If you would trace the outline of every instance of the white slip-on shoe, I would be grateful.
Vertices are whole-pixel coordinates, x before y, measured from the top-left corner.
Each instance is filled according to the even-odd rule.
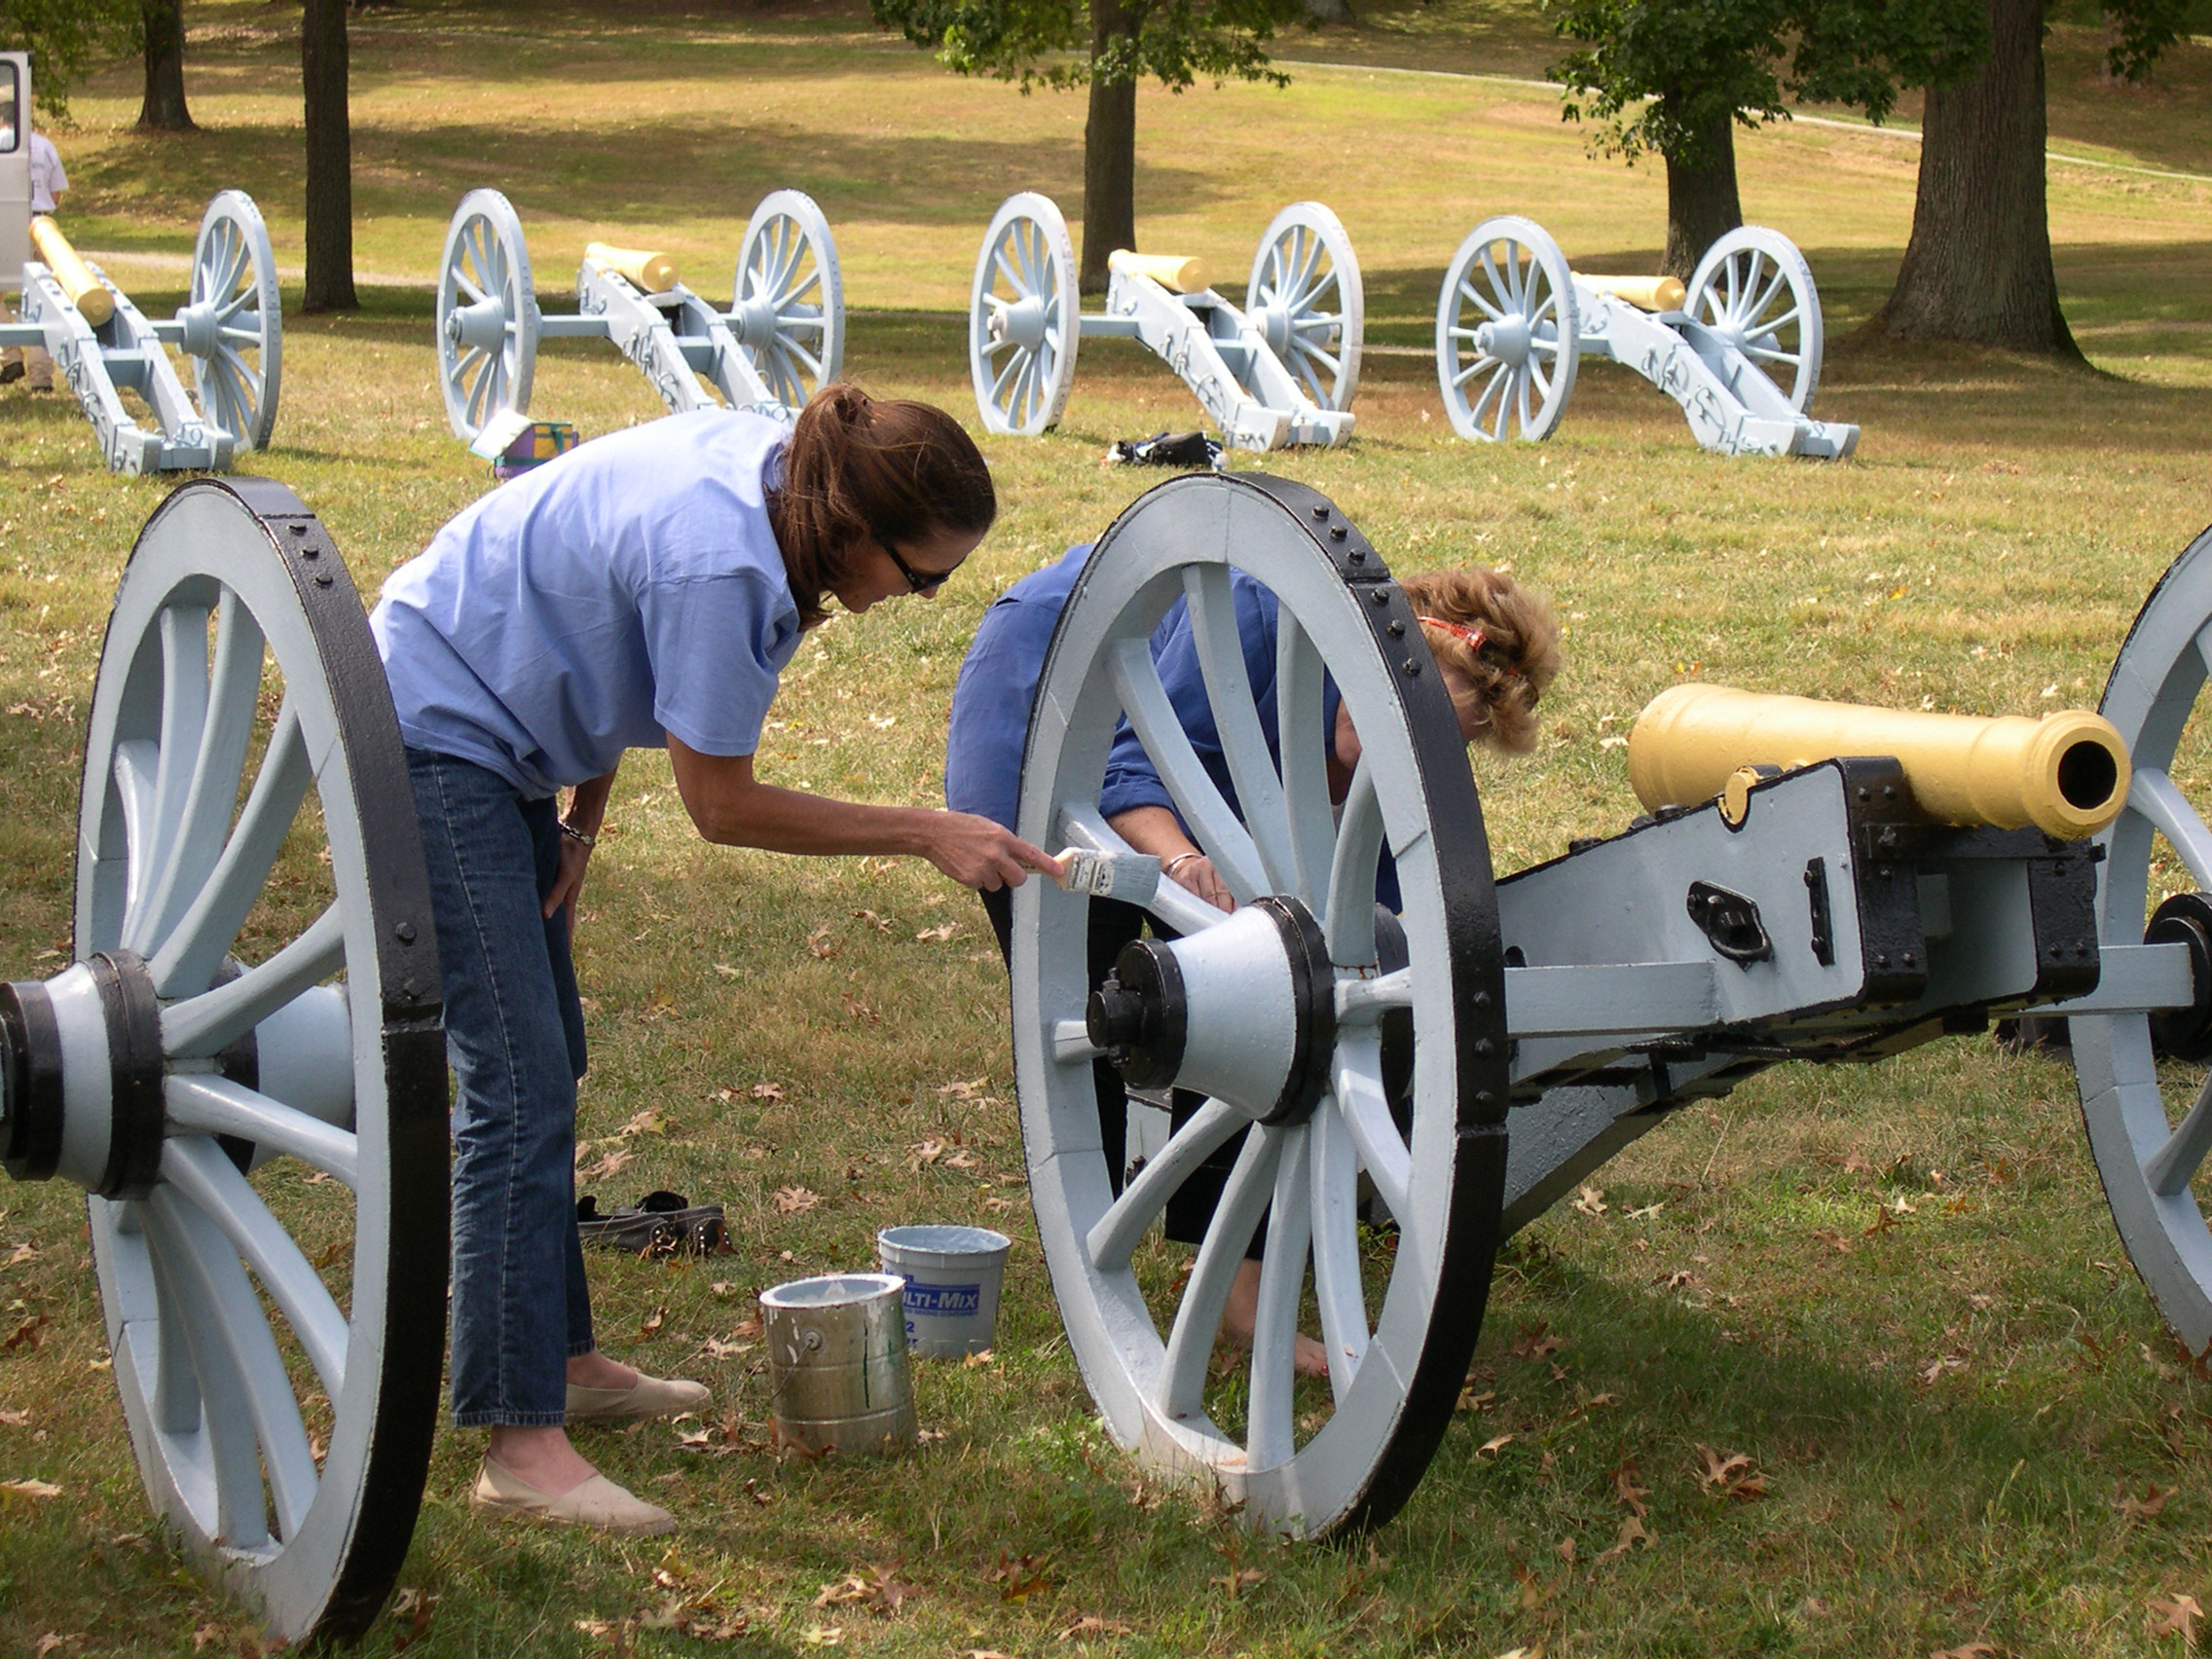
[[[700,1410],[711,1401],[711,1390],[703,1383],[686,1380],[665,1380],[640,1375],[636,1383],[622,1388],[596,1388],[568,1383],[566,1391],[566,1419],[569,1424],[676,1416]]]
[[[597,1472],[571,1491],[555,1496],[529,1484],[488,1456],[483,1459],[471,1498],[476,1507],[541,1522],[578,1526],[625,1535],[650,1536],[666,1534],[676,1529],[674,1514],[643,1500]]]

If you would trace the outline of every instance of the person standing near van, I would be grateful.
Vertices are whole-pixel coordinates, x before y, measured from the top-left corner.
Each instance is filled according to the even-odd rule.
[[[28,133],[31,212],[35,215],[55,213],[59,197],[71,187],[55,146],[44,133],[33,129]],[[12,347],[0,353],[0,386],[23,379],[29,391],[53,390],[54,360],[41,345],[18,348]],[[0,300],[0,316],[13,317]]]

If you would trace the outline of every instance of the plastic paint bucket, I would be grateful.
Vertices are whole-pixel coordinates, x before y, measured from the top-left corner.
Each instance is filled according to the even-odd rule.
[[[824,1452],[893,1451],[914,1443],[917,1425],[902,1309],[903,1280],[890,1274],[859,1273],[819,1276],[786,1283],[761,1292],[760,1302],[770,1371],[776,1442],[813,1456]]]
[[[879,1258],[885,1272],[903,1278],[904,1332],[912,1352],[923,1357],[960,1357],[991,1347],[1000,1300],[1004,1266],[1012,1242],[1005,1235],[983,1228],[947,1225],[897,1227],[878,1234]]]

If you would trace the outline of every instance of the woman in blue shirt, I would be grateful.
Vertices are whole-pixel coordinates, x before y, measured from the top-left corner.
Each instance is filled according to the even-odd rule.
[[[753,767],[762,720],[799,638],[837,602],[854,613],[908,593],[932,597],[980,540],[995,517],[995,495],[980,454],[952,417],[921,403],[875,402],[849,385],[819,392],[790,431],[763,418],[716,409],[667,418],[592,442],[480,499],[388,580],[371,620],[400,719],[431,881],[456,1094],[453,1183],[452,1403],[456,1424],[492,1430],[474,1499],[485,1507],[640,1534],[670,1530],[675,1518],[597,1474],[566,1436],[569,1422],[675,1414],[705,1402],[702,1384],[647,1378],[597,1351],[575,1221],[572,1178],[575,1092],[586,1055],[569,940],[571,913],[624,749],[665,746],[683,805],[706,840],[799,854],[914,854],[969,886],[991,891],[1058,866],[988,818],[841,802],[760,783]]]
[[[1526,753],[1536,745],[1538,701],[1560,668],[1559,628],[1548,604],[1496,571],[1469,568],[1409,575],[1401,580],[1453,699],[1464,741],[1507,753]],[[956,682],[947,739],[947,805],[1013,827],[1031,709],[1055,624],[1091,550],[1086,543],[1010,588],[985,613]],[[1163,873],[1224,910],[1235,903],[1190,833],[1133,729],[1124,720],[1109,756],[1098,804],[1108,823],[1135,849],[1161,857]],[[1183,601],[1178,600],[1156,630],[1151,647],[1164,689],[1196,753],[1233,811],[1237,803]],[[1277,601],[1266,585],[1233,568],[1231,581],[1246,670],[1271,754],[1280,767],[1275,713]],[[1202,1239],[1221,1187],[1242,1144],[1240,1134],[1213,1154],[1168,1201],[1163,1221],[1167,1237],[1192,1244]],[[1145,913],[1119,902],[1093,900],[1088,952],[1091,981],[1100,982],[1124,944],[1149,925]],[[1324,684],[1323,729],[1332,735],[1328,762],[1333,796],[1341,801],[1360,754],[1359,741],[1333,682]],[[1233,1340],[1248,1341],[1256,1309],[1264,1228],[1234,1284],[1222,1328]],[[1101,1058],[1092,1063],[1104,1147],[1120,1150],[1126,1134],[1126,1092],[1114,1067]],[[1011,896],[1002,890],[979,893],[1004,953],[1011,959]],[[1301,1371],[1326,1374],[1321,1345],[1301,1337],[1296,1357]],[[1385,851],[1378,884],[1380,899],[1396,907],[1395,874]],[[1118,1195],[1124,1174],[1119,1153],[1109,1158],[1109,1183]],[[1177,1090],[1177,1127],[1198,1103]]]

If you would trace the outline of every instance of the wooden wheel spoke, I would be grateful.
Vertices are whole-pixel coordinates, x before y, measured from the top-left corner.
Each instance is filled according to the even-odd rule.
[[[1323,918],[1337,835],[1334,806],[1330,798],[1328,765],[1335,735],[1324,725],[1326,667],[1309,636],[1292,615],[1279,613],[1276,643],[1276,719],[1281,764],[1281,779],[1293,878],[1288,889]]]
[[[1146,639],[1131,637],[1111,646],[1112,681],[1124,712],[1183,819],[1239,904],[1268,890],[1266,875],[1251,835],[1233,812],[1199,759],[1161,682]]]
[[[279,710],[262,764],[236,825],[211,873],[150,962],[157,992],[165,998],[193,997],[205,989],[238,934],[269,875],[313,778],[298,715],[288,699]]]
[[[210,608],[195,603],[165,607],[158,621],[162,657],[160,745],[154,767],[154,791],[150,829],[143,855],[150,877],[158,874],[167,863],[176,840],[202,745],[209,697],[207,633]],[[125,943],[138,949],[153,887],[151,879],[138,890],[137,901],[126,921]]]
[[[358,1142],[355,1134],[290,1107],[257,1090],[211,1073],[171,1074],[164,1084],[167,1118],[178,1128],[203,1134],[235,1136],[278,1154],[297,1158],[352,1188],[358,1187]]]
[[[1410,1199],[1413,1175],[1410,1151],[1390,1112],[1382,1083],[1380,1039],[1369,1029],[1341,1036],[1331,1079],[1336,1104],[1369,1177],[1404,1232],[1410,1234],[1417,1222]]]
[[[1263,728],[1244,655],[1234,589],[1228,566],[1193,565],[1184,571],[1185,594],[1194,644],[1210,708],[1244,823],[1254,844],[1271,892],[1296,892],[1298,880],[1282,786]]]
[[[1283,1148],[1282,1131],[1254,1124],[1230,1172],[1174,1315],[1156,1389],[1156,1405],[1168,1419],[1189,1420],[1200,1417],[1205,1373],[1219,1331],[1232,1282],[1272,1194],[1275,1170]]]
[[[1223,1101],[1208,1099],[1172,1137],[1165,1148],[1150,1159],[1086,1236],[1086,1246],[1093,1266],[1103,1272],[1126,1269],[1138,1243],[1173,1195],[1212,1153],[1250,1121],[1245,1114]]]
[[[172,1058],[213,1054],[343,966],[345,949],[344,917],[336,903],[324,910],[308,929],[273,956],[227,983],[166,1007],[162,1017],[164,1048]]]
[[[216,1461],[226,1513],[241,1517],[258,1509],[266,1536],[263,1478],[275,1506],[279,1537],[295,1537],[314,1498],[318,1475],[295,1395],[257,1296],[237,1256],[211,1222],[166,1189],[158,1189],[149,1201],[163,1232],[174,1240],[187,1305],[196,1304],[212,1321],[190,1338],[203,1382],[225,1372],[235,1386],[221,1397],[203,1386],[203,1417],[210,1430],[231,1419],[229,1456],[219,1451]],[[236,1445],[241,1440],[260,1455],[240,1456]]]
[[[2212,889],[2212,832],[2166,772],[2154,767],[2137,766],[2132,773],[2126,809],[2140,814],[2159,830],[2183,860],[2199,889]]]
[[[1299,1306],[1305,1280],[1312,1219],[1309,1190],[1310,1130],[1307,1124],[1283,1129],[1284,1146],[1276,1168],[1253,1335],[1247,1436],[1248,1467],[1264,1470],[1288,1460],[1295,1449],[1293,1425]]]
[[[1324,1097],[1311,1120],[1311,1240],[1314,1284],[1333,1394],[1340,1405],[1350,1387],[1370,1342],[1359,1253],[1358,1172],[1357,1147],[1332,1094]]]
[[[1351,779],[1336,831],[1336,843],[1329,875],[1327,904],[1322,926],[1332,961],[1342,967],[1361,967],[1377,961],[1374,911],[1378,868],[1386,831],[1376,778],[1368,757],[1363,754]]]
[[[214,1141],[199,1135],[168,1138],[163,1149],[163,1176],[216,1225],[283,1312],[330,1400],[343,1394],[350,1331],[345,1317],[321,1278],[245,1177]]]

